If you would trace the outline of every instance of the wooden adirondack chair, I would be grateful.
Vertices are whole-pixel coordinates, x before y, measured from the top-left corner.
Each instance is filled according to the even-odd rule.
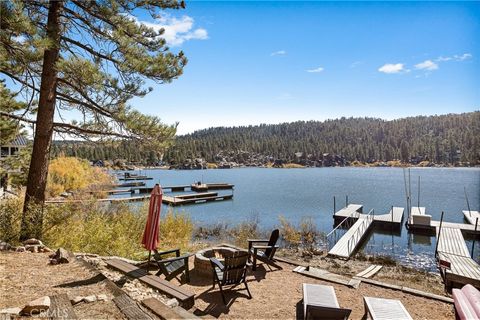
[[[154,250],[154,254],[153,256],[160,270],[155,274],[157,275],[164,274],[166,280],[170,280],[185,271],[186,282],[190,282],[188,259],[192,254],[187,254],[180,256],[180,249],[174,249],[170,250],[161,252]],[[162,259],[162,256],[172,253],[175,253],[176,257],[166,259]]]
[[[223,264],[215,258],[209,258],[213,269],[213,288],[215,287],[215,283],[218,283],[224,304],[226,304],[226,302],[223,290],[223,286],[228,285],[235,286],[244,283],[250,300],[252,297],[247,284],[246,279],[247,263],[249,256],[248,252],[242,251],[235,251],[231,257],[226,257]]]
[[[276,251],[278,247],[277,243],[279,236],[279,229],[274,229],[271,234],[270,239],[248,239],[248,249],[249,253],[252,257],[252,270],[255,271],[256,269],[256,263],[257,259],[263,262],[274,266],[280,270],[282,268],[276,264],[275,265],[274,256]]]

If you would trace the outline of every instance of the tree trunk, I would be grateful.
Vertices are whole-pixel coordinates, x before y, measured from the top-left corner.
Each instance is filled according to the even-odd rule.
[[[50,0],[49,5],[48,18],[46,34],[51,43],[50,47],[44,51],[43,66],[41,80],[39,101],[34,142],[28,177],[24,208],[23,209],[22,222],[20,236],[22,240],[33,237],[37,238],[41,238],[43,218],[43,206],[45,199],[45,193],[48,171],[49,157],[53,128],[56,98],[57,76],[56,63],[59,57],[60,41],[60,12],[64,2],[57,0]]]

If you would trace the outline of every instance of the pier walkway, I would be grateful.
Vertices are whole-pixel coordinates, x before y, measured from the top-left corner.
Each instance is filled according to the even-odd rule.
[[[372,224],[373,220],[373,215],[364,215],[362,214],[354,224],[339,240],[328,253],[328,255],[334,256],[346,259],[350,257],[357,247],[365,235]]]
[[[390,211],[386,214],[379,215],[375,215],[372,213],[366,214],[360,213],[364,206],[357,204],[349,204],[347,207],[343,208],[334,214],[334,218],[343,219],[340,224],[344,223],[347,220],[356,220],[354,224],[349,229],[335,244],[328,252],[329,255],[347,259],[353,254],[368,232],[371,226],[375,224],[391,224],[400,226],[403,219],[404,208],[398,207],[391,207]]]
[[[450,287],[454,284],[461,284],[459,285],[470,284],[480,289],[480,266],[471,257],[460,229],[443,227],[443,223],[441,230],[437,230],[437,239],[438,243],[437,250],[437,258],[441,267],[440,271],[446,286]]]

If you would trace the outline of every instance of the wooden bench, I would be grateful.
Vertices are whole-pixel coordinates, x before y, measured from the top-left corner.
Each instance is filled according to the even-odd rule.
[[[303,293],[304,315],[304,320],[313,319],[321,319],[344,320],[348,319],[351,312],[351,309],[340,308],[333,286],[320,285],[303,283]]]
[[[389,320],[393,319],[400,320],[413,320],[412,318],[401,302],[401,301],[393,299],[389,299],[369,297],[364,297],[365,309],[366,315],[370,315],[373,320]]]
[[[182,307],[186,309],[190,309],[194,304],[194,294],[187,290],[158,277],[150,274],[145,270],[137,267],[131,264],[126,262],[119,259],[111,259],[107,261],[107,265],[120,271],[124,273],[128,276],[137,279],[142,282],[172,297],[177,299]]]

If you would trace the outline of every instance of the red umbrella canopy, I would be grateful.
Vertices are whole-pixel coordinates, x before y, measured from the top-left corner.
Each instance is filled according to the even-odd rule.
[[[160,185],[156,184],[152,190],[151,195],[147,220],[144,232],[143,234],[142,243],[145,248],[150,251],[156,249],[158,245],[159,224],[163,193]]]

